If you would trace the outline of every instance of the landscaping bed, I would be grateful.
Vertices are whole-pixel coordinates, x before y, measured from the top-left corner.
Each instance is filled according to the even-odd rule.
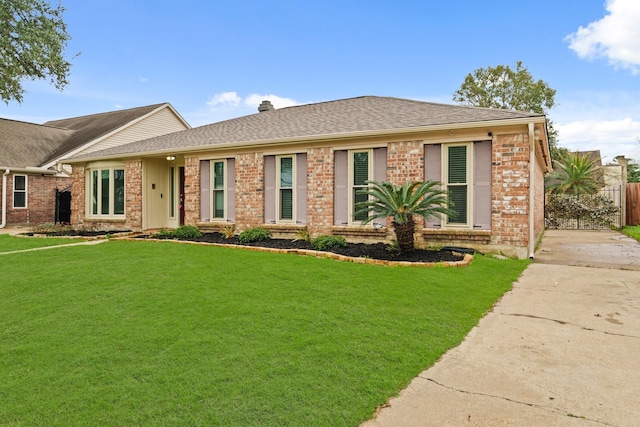
[[[348,243],[343,247],[332,247],[325,251],[355,258],[368,258],[387,261],[398,261],[428,263],[449,262],[463,261],[465,255],[449,250],[436,250],[416,249],[410,252],[399,253],[387,244],[383,243],[366,244],[362,243]],[[290,239],[271,239],[246,243],[241,242],[238,236],[226,238],[222,233],[204,233],[199,237],[194,237],[187,239],[178,239],[198,242],[257,247],[277,249],[315,250],[309,241]],[[171,236],[155,235],[140,235],[141,238],[177,239]]]

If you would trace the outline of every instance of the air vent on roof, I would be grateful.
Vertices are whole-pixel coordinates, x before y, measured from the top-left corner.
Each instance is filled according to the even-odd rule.
[[[260,112],[274,110],[274,108],[270,101],[268,100],[263,100],[261,104],[259,105],[258,110]]]

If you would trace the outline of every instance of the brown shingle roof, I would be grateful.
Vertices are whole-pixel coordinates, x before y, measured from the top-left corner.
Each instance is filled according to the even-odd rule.
[[[155,104],[147,106],[77,117],[51,121],[44,123],[45,126],[50,126],[60,128],[69,129],[75,131],[65,142],[59,149],[52,153],[48,160],[51,161],[87,143],[97,139],[125,125],[150,113],[165,104]]]
[[[139,141],[78,157],[91,157],[127,155],[160,151],[204,148],[220,144],[241,143],[251,144],[282,139],[309,138],[316,136],[342,135],[363,132],[390,131],[417,127],[452,124],[460,124],[544,116],[537,114],[517,111],[450,105],[387,97],[365,96],[361,97],[276,109]]]
[[[57,151],[73,133],[74,131],[35,124],[5,119],[0,119],[0,166],[6,166],[19,168],[36,167],[45,164],[50,157],[52,152]]]
[[[43,166],[80,147],[112,132],[152,112],[167,103],[146,106],[59,120],[49,121],[42,125],[5,119],[0,119],[0,166],[5,166],[21,168]]]

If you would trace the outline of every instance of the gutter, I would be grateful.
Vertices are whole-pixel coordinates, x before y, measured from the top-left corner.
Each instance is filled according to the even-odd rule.
[[[534,259],[535,245],[535,200],[535,181],[534,177],[535,171],[535,126],[533,122],[529,122],[528,125],[530,157],[529,162],[529,233],[528,246],[529,258],[533,260]]]
[[[4,228],[6,225],[6,202],[7,196],[6,198],[7,182],[7,176],[10,172],[11,170],[7,167],[4,173],[3,172],[2,183],[2,217],[0,225],[0,229]]]

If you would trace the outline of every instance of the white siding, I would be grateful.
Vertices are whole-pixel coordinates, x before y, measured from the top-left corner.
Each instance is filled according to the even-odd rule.
[[[89,147],[78,154],[85,154],[112,147],[119,146],[132,142],[187,129],[189,128],[168,108],[163,109],[124,129]]]

